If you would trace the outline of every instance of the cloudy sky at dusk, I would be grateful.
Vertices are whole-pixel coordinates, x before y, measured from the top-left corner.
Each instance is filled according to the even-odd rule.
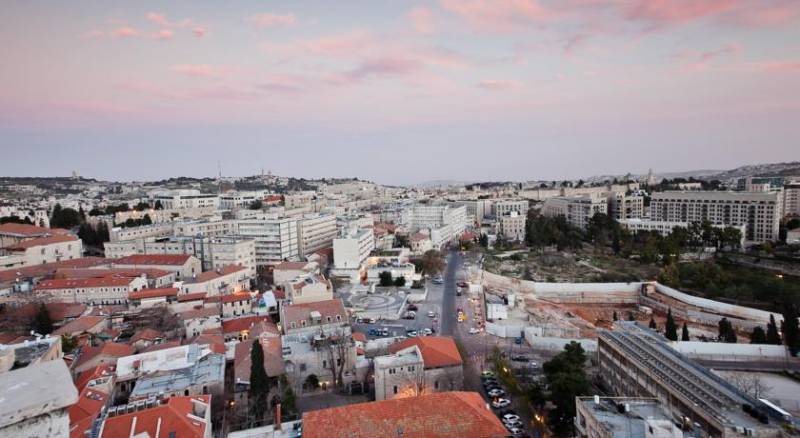
[[[736,167],[742,164],[800,159],[800,0],[493,0],[381,1],[216,2],[5,1],[0,16],[0,175],[66,175],[74,170],[88,177],[123,180],[216,175],[219,160],[226,175],[251,175],[267,169],[277,174],[309,177],[356,176],[385,183],[410,183],[431,180],[510,180],[570,178],[596,174]]]

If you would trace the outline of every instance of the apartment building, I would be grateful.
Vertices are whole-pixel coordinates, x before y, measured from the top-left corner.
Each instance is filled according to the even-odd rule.
[[[338,237],[333,240],[333,245],[334,267],[338,270],[359,270],[375,247],[374,235],[372,229],[351,229],[346,231],[342,236]]]
[[[706,220],[715,225],[745,226],[745,242],[754,244],[777,240],[779,235],[780,221],[783,215],[783,195],[778,192],[755,193],[751,192],[721,192],[715,191],[693,192],[667,191],[654,193],[651,198],[650,211],[650,218],[654,220],[676,222],[702,222]]]
[[[521,215],[526,215],[529,208],[529,201],[525,199],[505,199],[501,200],[495,200],[492,205],[492,212],[494,216],[500,217],[508,214],[512,212],[515,212]]]
[[[258,217],[249,219],[238,220],[238,234],[255,239],[256,266],[262,266],[273,265],[286,260],[297,260],[300,254],[298,244],[298,226],[296,218],[280,218],[275,215],[262,215]]]
[[[109,236],[110,242],[130,241],[131,240],[138,239],[161,238],[173,235],[174,231],[173,224],[169,223],[157,223],[155,224],[127,228],[119,227],[114,227],[109,230]]]
[[[255,243],[254,238],[232,235],[221,237],[185,236],[174,236],[163,238],[149,238],[104,243],[106,258],[119,258],[137,254],[185,254],[192,255],[199,259],[204,270],[215,270],[230,265],[238,265],[246,267],[254,278],[256,274]]]
[[[670,413],[657,399],[651,398],[627,397],[595,397],[576,397],[576,404],[575,429],[578,437],[583,438],[647,437],[658,438],[681,438],[685,436],[682,430],[672,420]]]
[[[331,281],[319,274],[300,276],[285,282],[281,285],[287,293],[287,298],[294,304],[301,304],[332,300],[333,298],[333,287]]]
[[[219,195],[219,209],[234,210],[242,208],[249,208],[255,201],[261,201],[265,198],[266,194],[264,191],[229,191]]]
[[[672,233],[675,227],[688,228],[691,224],[687,222],[676,222],[641,219],[623,219],[618,221],[620,225],[626,228],[635,234],[641,232],[656,232],[663,236],[666,236]],[[716,228],[724,228],[729,226],[738,229],[742,235],[741,245],[745,244],[744,236],[745,236],[746,229],[744,225],[735,226],[725,225],[712,225]]]
[[[72,235],[68,230],[56,228],[47,228],[25,224],[7,223],[5,224],[0,224],[0,248],[4,248],[16,245],[24,241],[39,238],[61,235]]]
[[[456,204],[465,206],[469,223],[479,227],[483,222],[484,218],[490,215],[492,211],[492,200],[488,199],[479,199],[475,200],[462,200]]]
[[[147,279],[140,277],[109,276],[111,277],[67,279],[53,279],[40,281],[34,288],[34,294],[48,301],[53,301],[71,303],[80,303],[96,305],[103,304],[123,304],[127,302],[129,294],[147,288]]]
[[[511,241],[524,241],[526,232],[527,215],[513,210],[506,214],[498,217],[498,232],[508,240]]]
[[[453,339],[448,337],[430,337],[411,338],[389,345],[389,355],[377,356],[374,361],[375,388],[376,400],[393,399],[445,391],[459,391],[463,385],[463,366],[462,359]]]
[[[800,180],[788,182],[784,185],[783,194],[783,217],[800,217]]]
[[[191,255],[155,254],[137,254],[117,259],[112,261],[113,267],[120,268],[143,269],[151,268],[158,269],[175,273],[177,281],[188,279],[202,272],[201,263],[197,258]]]
[[[338,232],[336,222],[336,216],[332,214],[306,214],[297,222],[298,238],[298,248],[300,255],[306,256],[324,248],[330,248],[334,239]]]
[[[588,195],[586,196],[564,197],[555,197],[545,200],[542,209],[542,214],[548,217],[564,216],[567,220],[569,224],[582,229],[586,229],[591,218],[597,213],[607,214],[608,208],[605,197]]]
[[[759,401],[744,394],[709,370],[688,359],[670,347],[662,336],[651,330],[640,327],[632,322],[619,322],[614,330],[600,330],[598,341],[598,358],[601,378],[615,395],[629,397],[647,397],[656,399],[669,409],[671,416],[684,419],[697,430],[701,436],[729,437],[746,435],[765,437],[780,436],[780,426],[773,423],[760,421],[762,409]]]
[[[219,207],[219,195],[215,194],[206,194],[194,189],[177,189],[179,190],[160,191],[151,193],[150,198],[153,204],[160,202],[164,209],[200,208],[205,207]]]
[[[236,265],[229,265],[216,270],[199,273],[191,277],[187,277],[182,283],[181,288],[181,294],[188,294],[205,293],[209,297],[219,295],[223,295],[249,289],[249,281],[251,277],[247,268]]]
[[[608,215],[616,220],[633,219],[643,218],[644,214],[644,196],[632,194],[630,196],[623,192],[610,192],[607,194],[608,210]]]
[[[76,236],[68,234],[62,235],[52,235],[45,237],[37,237],[21,241],[13,245],[0,249],[0,255],[4,255],[16,260],[11,267],[24,267],[77,259],[82,257],[82,241]],[[0,261],[0,265],[9,265],[10,263]]]

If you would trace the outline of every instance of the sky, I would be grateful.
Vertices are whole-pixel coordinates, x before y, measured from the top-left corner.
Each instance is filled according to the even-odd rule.
[[[264,172],[295,177],[358,177],[386,184],[410,184],[436,180],[549,180],[600,175],[734,167],[742,164],[800,160],[800,0],[621,0],[247,1],[68,1],[6,0],[0,18],[0,176],[79,175],[110,180],[146,180],[177,176],[216,176],[245,176]]]

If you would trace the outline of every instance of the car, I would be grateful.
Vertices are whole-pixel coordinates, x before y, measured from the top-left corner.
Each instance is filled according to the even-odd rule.
[[[408,304],[407,309],[409,311],[416,311],[418,310],[418,306],[414,304]]]
[[[529,364],[530,367],[533,368],[538,368],[538,363],[534,361],[531,361]]]
[[[511,358],[512,361],[519,362],[526,362],[529,360],[527,356],[521,355],[512,355]]]
[[[433,332],[431,329],[427,328],[423,328],[420,332],[423,336],[429,336],[433,334]]]
[[[402,317],[405,319],[412,320],[416,318],[416,313],[412,311],[408,311],[410,312],[405,312]]]
[[[482,383],[485,388],[495,387],[499,387],[498,384],[497,380],[495,378],[491,378],[489,379],[484,379]]]
[[[522,343],[523,338],[520,336],[521,337],[516,337],[514,341],[516,345],[521,345]]]
[[[427,316],[431,318],[435,317],[436,315],[437,314],[433,311],[428,311]]]
[[[436,277],[431,281],[435,284],[443,284],[444,282],[443,278],[439,276],[440,277]]]
[[[380,334],[380,330],[374,328],[370,328],[368,331],[368,335],[373,336],[379,336]]]
[[[481,373],[481,377],[495,377],[495,373],[491,371],[486,370]]]
[[[407,336],[410,337],[414,337],[418,336],[418,335],[417,331],[413,330],[408,330],[406,333]]]
[[[507,427],[507,429],[511,434],[513,436],[523,436],[525,432],[523,429],[515,427]]]
[[[511,421],[507,421],[503,420],[503,423],[508,429],[509,427],[514,428],[520,428],[524,427],[524,426],[522,422],[518,420]]]
[[[509,413],[505,413],[507,414],[502,415],[501,420],[505,421],[503,422],[508,422],[519,421],[521,420],[519,416],[519,415]]]
[[[461,281],[459,282],[458,282],[457,286],[464,288],[468,286],[468,285],[465,281]]]
[[[510,405],[511,404],[510,400],[509,400],[505,398],[500,398],[491,402],[492,407],[498,409],[506,407]]]
[[[370,324],[374,324],[378,321],[374,318],[368,318],[367,321]]]
[[[473,327],[472,326],[469,330],[469,334],[475,334],[479,333],[479,330],[477,328]]]
[[[506,395],[505,391],[503,389],[497,388],[493,388],[487,392],[487,395],[494,398],[502,397],[502,396]]]
[[[389,332],[388,328],[383,328],[381,332],[381,335],[384,336],[389,336],[390,332]]]

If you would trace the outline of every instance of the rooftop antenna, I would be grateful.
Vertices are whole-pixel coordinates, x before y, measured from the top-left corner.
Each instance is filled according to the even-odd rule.
[[[222,194],[221,193],[222,181],[222,170],[221,163],[222,162],[218,161],[218,193]]]

